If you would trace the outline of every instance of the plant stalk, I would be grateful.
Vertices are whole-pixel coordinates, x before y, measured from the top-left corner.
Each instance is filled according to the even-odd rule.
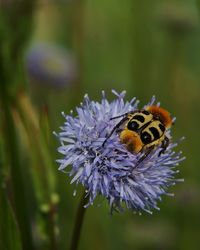
[[[15,127],[11,111],[11,99],[10,99],[6,83],[2,82],[0,90],[1,90],[1,95],[2,107],[4,111],[4,120],[5,138],[7,149],[11,175],[12,184],[12,188],[14,200],[14,207],[20,231],[20,234],[22,242],[22,246],[24,250],[29,248],[29,250],[33,249],[33,240],[32,240],[30,224],[28,208],[26,202],[26,198],[21,171],[22,171],[21,166],[19,154],[19,147],[16,134]]]
[[[80,240],[81,231],[85,214],[86,208],[84,208],[84,205],[87,203],[89,196],[85,197],[85,191],[84,191],[81,198],[77,211],[75,221],[74,227],[71,240],[70,250],[76,250],[78,249],[78,245]]]

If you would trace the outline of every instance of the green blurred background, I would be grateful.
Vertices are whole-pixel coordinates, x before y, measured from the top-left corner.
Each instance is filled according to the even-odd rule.
[[[200,90],[200,0],[127,0],[123,1],[112,0],[0,0],[0,184],[0,249],[48,249],[57,250],[68,249],[76,211],[82,188],[70,185],[70,178],[57,170],[59,166],[54,162],[59,156],[56,151],[59,144],[52,132],[57,131],[64,121],[60,111],[68,112],[81,102],[84,94],[88,93],[91,99],[101,100],[101,90],[105,90],[108,98],[112,100],[111,88],[119,91],[126,90],[128,100],[135,96],[141,101],[141,107],[155,94],[159,102],[178,118],[172,131],[175,140],[184,135],[186,139],[179,145],[178,150],[182,150],[187,158],[181,165],[178,177],[186,180],[169,191],[175,193],[175,198],[165,197],[159,204],[161,212],[154,211],[153,215],[144,214],[140,216],[129,211],[110,217],[108,204],[101,196],[94,206],[87,208],[79,249],[153,249],[179,249],[187,250],[200,249],[200,160],[199,156]],[[76,187],[77,195],[73,197],[73,191]]]

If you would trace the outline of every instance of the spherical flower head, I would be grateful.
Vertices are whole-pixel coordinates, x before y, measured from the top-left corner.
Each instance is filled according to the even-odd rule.
[[[130,102],[124,101],[125,91],[119,94],[114,91],[115,99],[110,103],[106,98],[104,92],[101,102],[91,101],[86,94],[84,100],[80,107],[76,108],[77,115],[73,116],[73,112],[69,115],[62,114],[66,120],[64,124],[61,128],[61,132],[56,135],[62,145],[57,150],[64,156],[57,161],[60,165],[59,170],[64,171],[68,169],[68,173],[72,178],[71,183],[80,183],[85,187],[86,195],[90,197],[87,206],[92,204],[98,194],[104,196],[110,204],[111,210],[122,210],[126,207],[135,211],[146,211],[151,213],[151,209],[159,209],[157,204],[163,194],[170,195],[167,191],[167,189],[182,180],[174,178],[178,171],[174,169],[184,157],[181,158],[181,152],[175,154],[174,149],[178,144],[170,142],[164,153],[160,154],[161,148],[157,145],[141,162],[141,157],[145,154],[140,152],[135,154],[128,151],[126,145],[122,144],[117,132],[113,133],[104,146],[103,143],[120,119],[110,119],[113,117],[125,114],[126,113],[138,109],[138,101],[134,97]],[[152,105],[155,101],[154,96],[148,105]],[[169,129],[166,135],[171,138]]]

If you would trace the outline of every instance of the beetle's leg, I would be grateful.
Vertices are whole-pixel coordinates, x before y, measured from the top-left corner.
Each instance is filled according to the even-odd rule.
[[[138,161],[135,166],[136,167],[149,155],[154,148],[154,146],[152,146],[148,148],[143,155]]]
[[[110,118],[110,120],[116,119],[122,117],[128,117],[128,115],[131,115],[139,111],[140,110],[135,110],[133,111],[132,111],[125,113],[121,115]]]
[[[164,140],[162,142],[161,148],[162,148],[158,155],[159,156],[164,153],[169,144],[169,138],[165,136]]]
[[[127,116],[125,117],[121,120],[120,121],[120,122],[116,124],[110,133],[104,141],[102,145],[104,147],[105,144],[110,137],[111,137],[115,130],[117,130],[124,122],[128,120],[128,117]]]

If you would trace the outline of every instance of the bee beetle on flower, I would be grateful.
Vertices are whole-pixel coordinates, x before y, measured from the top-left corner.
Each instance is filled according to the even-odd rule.
[[[120,134],[120,139],[122,143],[126,144],[128,150],[133,153],[145,152],[145,154],[141,160],[145,158],[156,146],[161,144],[162,149],[159,154],[164,153],[164,152],[169,144],[169,139],[166,135],[166,130],[170,128],[172,124],[172,119],[168,111],[158,106],[148,106],[144,109],[131,111],[126,113],[122,115],[111,118],[112,119],[122,118],[114,127],[111,132],[103,143],[103,147],[111,135],[116,131]]]
[[[141,109],[138,108],[138,102],[135,97],[130,101],[124,101],[125,92],[119,93],[112,91],[116,98],[111,103],[106,99],[104,91],[101,102],[92,101],[85,94],[84,101],[80,106],[76,108],[76,114],[64,115],[65,121],[60,133],[55,133],[61,144],[57,150],[64,156],[61,159],[57,160],[60,165],[59,170],[65,171],[67,167],[69,175],[73,177],[71,183],[80,183],[85,187],[88,203],[86,206],[92,205],[97,195],[101,195],[108,200],[111,210],[124,210],[125,207],[139,212],[144,211],[151,213],[152,209],[159,209],[157,202],[161,200],[161,195],[173,195],[167,191],[169,187],[183,180],[175,177],[178,172],[175,168],[185,158],[181,156],[181,152],[175,152],[174,148],[179,144],[172,141],[171,128],[173,121],[168,111],[160,107],[155,101],[154,96],[149,103]]]

